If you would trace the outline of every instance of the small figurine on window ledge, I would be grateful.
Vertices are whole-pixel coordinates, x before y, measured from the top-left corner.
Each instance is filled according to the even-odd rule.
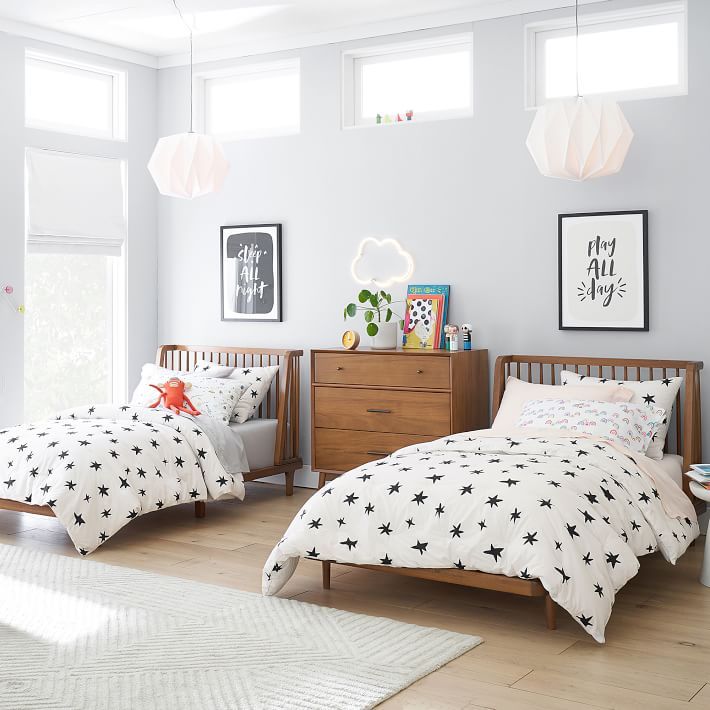
[[[414,114],[413,110],[410,109],[410,110],[406,112],[405,116],[406,116],[407,121],[411,121],[413,117]]]
[[[379,125],[382,123],[382,119],[383,119],[382,115],[379,113],[377,113],[376,118],[376,124]]]

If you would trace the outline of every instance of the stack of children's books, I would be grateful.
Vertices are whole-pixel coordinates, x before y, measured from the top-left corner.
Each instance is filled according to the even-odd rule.
[[[687,472],[688,477],[695,481],[704,487],[705,489],[710,490],[710,464],[696,464],[691,466],[691,470]]]

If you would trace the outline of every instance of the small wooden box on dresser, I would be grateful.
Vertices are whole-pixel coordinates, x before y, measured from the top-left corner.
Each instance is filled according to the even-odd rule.
[[[405,446],[428,441],[457,432],[486,428],[489,424],[488,350],[457,351],[375,350],[364,348],[352,351],[336,349],[311,351],[312,470],[319,472],[319,486],[323,487],[326,481],[367,462],[383,457]]]

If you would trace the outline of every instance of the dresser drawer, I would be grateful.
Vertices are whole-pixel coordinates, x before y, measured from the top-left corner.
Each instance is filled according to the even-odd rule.
[[[315,356],[314,381],[318,383],[333,384],[441,389],[450,389],[450,371],[449,358],[445,356],[397,354],[389,355],[363,354],[327,353],[318,352]]]
[[[450,397],[448,393],[374,389],[314,386],[314,426],[323,428],[365,430],[364,431],[428,435],[434,437],[444,436],[450,432]]]
[[[371,461],[382,458],[403,447],[431,440],[436,437],[336,429],[314,428],[314,469],[324,471],[338,471],[345,472]]]

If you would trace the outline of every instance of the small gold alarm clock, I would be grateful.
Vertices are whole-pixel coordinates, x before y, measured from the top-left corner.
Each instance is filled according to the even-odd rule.
[[[348,330],[343,333],[341,341],[344,348],[349,350],[353,350],[357,348],[360,342],[360,337],[358,333],[352,330]]]

